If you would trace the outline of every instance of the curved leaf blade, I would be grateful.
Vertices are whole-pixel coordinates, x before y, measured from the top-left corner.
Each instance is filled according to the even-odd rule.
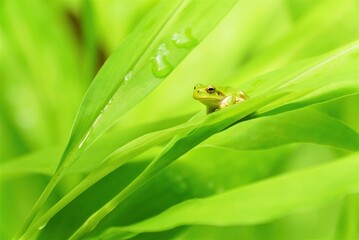
[[[192,131],[177,135],[170,141],[162,151],[141,174],[124,189],[88,218],[82,226],[72,235],[70,239],[77,239],[82,237],[86,234],[94,229],[101,220],[111,212],[122,202],[167,166],[194,147],[212,135],[229,127],[239,121],[239,120],[252,113],[257,109],[262,107],[276,99],[284,96],[288,93],[280,93],[276,94],[272,94],[266,97],[249,99],[243,102],[224,109],[219,112],[213,113],[207,116],[202,123],[197,128]]]
[[[359,88],[359,80],[358,82],[359,73],[356,68],[359,62],[359,40],[344,46],[324,55],[291,65],[290,66],[255,78],[247,81],[242,88],[253,95],[260,95],[266,92],[271,91],[285,90],[293,93],[284,98],[279,101],[275,101],[266,108],[275,108],[302,98],[311,103],[310,98],[320,98],[321,102],[326,99],[319,96],[331,91],[335,94],[326,96],[328,100],[339,97],[342,89],[344,93],[349,94],[357,93]],[[266,111],[267,109],[262,110]]]
[[[110,57],[102,67],[89,88],[83,100],[77,115],[70,135],[70,139],[54,175],[38,200],[25,224],[25,229],[30,224],[54,187],[67,169],[75,162],[88,146],[94,142],[118,120],[155,88],[184,58],[213,28],[219,21],[231,8],[237,0],[213,1],[188,0],[184,1],[164,1],[159,3],[141,22],[122,44]]]
[[[120,236],[136,233],[162,231],[185,225],[206,225],[221,226],[248,225],[265,223],[304,209],[322,206],[346,194],[359,191],[359,176],[356,171],[359,167],[359,154],[357,153],[338,161],[334,162],[314,168],[286,174],[217,195],[207,198],[190,200],[174,206],[158,215],[147,220],[131,225],[123,227],[113,228],[103,234],[101,239],[106,239],[106,236],[117,234]]]
[[[70,140],[66,152],[75,151],[89,146],[118,120],[155,88],[207,34],[234,4],[237,0],[227,0],[223,2],[211,1],[206,2],[193,0],[185,1],[161,1],[137,27],[124,42],[119,49],[114,52],[101,69],[88,90],[80,108],[74,124]]]
[[[272,116],[255,119],[241,123],[208,139],[202,146],[211,146],[241,150],[265,149],[298,142],[305,143],[310,143],[326,145],[350,151],[359,151],[359,134],[339,121],[317,111],[309,109],[304,109],[280,114]]]

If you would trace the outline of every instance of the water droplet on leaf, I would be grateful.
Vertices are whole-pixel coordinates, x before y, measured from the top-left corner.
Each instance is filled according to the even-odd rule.
[[[101,112],[102,113],[107,110],[107,109],[111,104],[113,100],[112,97],[106,105]]]
[[[47,224],[47,222],[43,224],[37,229],[40,230],[41,230],[45,228]]]
[[[126,84],[132,77],[133,71],[129,71],[125,76],[124,79]]]
[[[173,68],[168,61],[166,56],[168,56],[169,52],[167,49],[165,44],[161,44],[159,47],[155,56],[151,58],[152,64],[153,62],[152,70],[153,74],[157,77],[162,78],[167,76],[173,69]]]
[[[183,48],[192,48],[198,44],[198,41],[192,36],[192,32],[190,28],[182,29],[182,30],[173,34],[171,41],[175,44],[176,47]]]

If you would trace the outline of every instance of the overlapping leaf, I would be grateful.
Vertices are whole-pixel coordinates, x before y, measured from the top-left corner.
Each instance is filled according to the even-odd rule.
[[[192,132],[180,135],[173,139],[141,175],[137,178],[125,189],[91,216],[87,220],[74,234],[71,238],[77,239],[93,229],[101,220],[123,201],[135,191],[143,185],[156,174],[173,161],[210,136],[234,124],[240,119],[257,110],[267,111],[304,96],[312,92],[318,87],[322,86],[323,82],[319,81],[315,84],[305,84],[312,83],[314,79],[322,79],[318,73],[327,67],[333,65],[336,61],[351,60],[353,56],[357,56],[359,48],[359,42],[355,42],[330,54],[314,60],[308,64],[291,67],[291,72],[285,71],[273,75],[278,79],[270,88],[265,91],[262,85],[262,92],[270,92],[275,90],[281,94],[276,94],[272,93],[267,97],[262,96],[263,100],[253,99],[246,101],[243,105],[239,104],[228,109],[224,109],[219,113],[212,114],[196,129]],[[261,81],[269,85],[269,78]],[[283,94],[286,89],[288,94]],[[243,107],[241,109],[236,111],[239,107]]]
[[[206,198],[186,201],[171,208],[154,217],[139,223],[124,227],[114,228],[109,230],[101,235],[99,239],[113,239],[113,237],[129,236],[144,232],[164,231],[170,229],[183,225],[203,225],[226,226],[256,224],[264,223],[287,215],[294,212],[306,209],[324,205],[346,194],[359,191],[359,176],[356,171],[359,167],[359,154],[354,154],[342,160],[314,168],[286,174],[210,197]]]
[[[203,144],[226,148],[241,150],[262,149],[271,148],[285,144],[298,142],[317,143],[343,149],[350,151],[359,151],[359,134],[342,123],[330,117],[313,110],[305,109],[257,119],[237,125],[229,129],[214,136]]]
[[[55,174],[35,205],[25,227],[30,223],[56,184],[68,168],[75,162],[85,149],[89,146],[116,122],[122,116],[126,113],[157,86],[207,34],[229,10],[237,0],[228,0],[220,2],[214,1],[205,1],[188,0],[186,1],[161,1],[141,22],[137,27],[111,56],[100,70],[86,93],[76,118],[69,141]]]

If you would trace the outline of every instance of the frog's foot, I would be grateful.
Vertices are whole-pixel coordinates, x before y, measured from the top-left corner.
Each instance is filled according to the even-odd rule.
[[[217,110],[222,109],[229,106],[231,104],[229,104],[225,102],[224,102],[220,104]]]
[[[235,102],[238,103],[236,102],[241,102],[247,100],[249,97],[247,94],[242,91],[238,94],[240,95],[236,97]]]
[[[240,94],[240,97],[244,99],[248,99],[249,97],[245,92],[241,91],[240,90],[239,96]]]
[[[237,97],[236,96],[235,103],[245,101],[246,99],[247,98]]]

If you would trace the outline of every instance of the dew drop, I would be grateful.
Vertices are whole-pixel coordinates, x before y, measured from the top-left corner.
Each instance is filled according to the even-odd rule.
[[[88,138],[93,130],[96,124],[98,124],[99,120],[102,118],[104,113],[108,108],[111,104],[113,100],[113,98],[111,98],[105,106],[100,112],[100,113],[94,121],[92,125],[88,131],[87,132],[85,136],[80,143],[78,147],[80,150],[86,142]]]
[[[125,76],[124,79],[126,84],[132,77],[133,71],[129,71]]]
[[[108,110],[107,109],[111,104],[113,100],[112,97],[106,105],[101,112],[101,115],[104,111]]]
[[[185,28],[187,29],[183,29],[178,32],[174,33],[171,39],[175,46],[179,48],[192,48],[198,44],[198,42],[192,35],[192,30],[189,28]]]
[[[47,222],[43,224],[39,227],[38,226],[38,230],[41,230],[45,228],[47,224]]]
[[[166,56],[168,56],[169,52],[167,49],[165,44],[161,44],[157,50],[157,52],[155,56],[151,58],[152,64],[153,62],[152,70],[153,74],[157,77],[162,78],[167,76],[173,69],[173,68],[168,61]]]

